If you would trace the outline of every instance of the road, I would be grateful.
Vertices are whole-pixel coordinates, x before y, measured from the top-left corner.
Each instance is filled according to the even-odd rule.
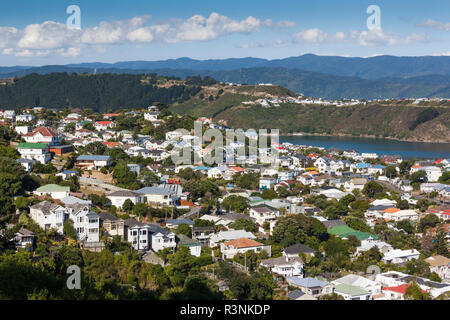
[[[406,193],[405,192],[396,186],[386,181],[384,181],[376,180],[376,182],[383,186],[387,187],[390,190],[399,193],[400,195],[404,195]],[[416,195],[418,196],[414,196],[414,198],[422,199],[426,199],[426,200],[435,202],[441,205],[450,205],[450,200],[443,200],[431,198],[421,195]]]

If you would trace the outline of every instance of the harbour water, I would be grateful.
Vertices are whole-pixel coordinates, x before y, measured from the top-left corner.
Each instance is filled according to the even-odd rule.
[[[407,159],[415,158],[420,159],[435,159],[450,158],[450,143],[436,143],[414,142],[408,142],[392,140],[370,138],[348,137],[324,136],[315,136],[304,135],[300,136],[280,136],[280,143],[287,142],[298,145],[303,145],[321,147],[328,149],[333,147],[343,150],[356,150],[360,153],[377,153],[379,156],[384,155],[399,155]]]

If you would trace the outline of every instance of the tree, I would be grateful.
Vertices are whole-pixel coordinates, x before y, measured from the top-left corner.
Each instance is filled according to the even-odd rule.
[[[133,210],[134,204],[130,199],[126,199],[123,204],[122,207],[122,209],[128,213],[129,213]]]
[[[445,171],[441,176],[440,178],[439,176],[438,182],[445,184],[450,184],[450,171]]]
[[[407,287],[405,291],[404,298],[406,300],[431,300],[429,293],[423,291],[417,283],[413,282]]]
[[[400,210],[404,210],[409,209],[409,204],[407,200],[398,200],[397,202],[397,206]]]
[[[177,235],[178,234],[182,234],[190,238],[192,237],[192,228],[187,224],[181,223],[183,224],[179,224],[176,230]]]
[[[230,225],[230,228],[237,230],[244,230],[248,232],[257,232],[258,229],[256,224],[253,222],[247,219],[242,218],[238,218],[234,223]]]
[[[369,181],[364,187],[362,191],[367,197],[372,198],[376,195],[375,194],[383,192],[383,188],[381,185],[374,181]]]
[[[426,172],[422,170],[418,170],[420,171],[414,172],[414,173],[410,175],[410,179],[411,183],[416,183],[423,182],[424,180],[427,176]]]
[[[418,225],[418,230],[421,232],[425,232],[427,228],[432,228],[436,226],[440,221],[438,217],[436,215],[432,214],[427,214],[427,215],[423,217],[420,221]]]
[[[390,178],[394,178],[397,177],[397,171],[395,167],[391,165],[389,166],[387,166],[386,169],[385,173],[386,177]]]
[[[173,286],[178,286],[183,285],[186,279],[191,272],[191,271],[195,266],[195,258],[190,254],[190,250],[186,247],[182,246],[168,259],[170,264],[167,268],[167,273]]]
[[[139,202],[135,204],[132,210],[134,215],[135,215],[139,217],[143,217],[147,216],[148,210],[148,206],[143,203]]]
[[[397,229],[401,229],[405,231],[405,232],[409,234],[413,233],[414,229],[410,221],[406,219],[404,220],[398,221],[396,225]]]
[[[74,227],[74,223],[72,219],[68,219],[64,222],[63,227],[64,236],[65,234],[68,238],[76,240],[76,232]]]
[[[248,205],[248,199],[241,196],[233,195],[227,197],[223,200],[222,205],[227,211],[235,211],[239,213],[243,212],[247,209]]]
[[[276,191],[272,189],[264,189],[261,194],[262,198],[266,200],[270,200],[278,198],[278,195]]]

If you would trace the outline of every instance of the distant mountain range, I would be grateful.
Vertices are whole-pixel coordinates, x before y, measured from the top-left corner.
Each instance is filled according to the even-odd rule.
[[[183,78],[194,75],[210,76],[220,81],[254,84],[263,83],[271,83],[283,86],[297,93],[302,93],[311,96],[329,99],[340,98],[359,98],[372,99],[377,98],[450,97],[450,56],[399,57],[391,56],[380,56],[368,58],[356,58],[329,56],[320,56],[308,54],[302,56],[273,60],[254,58],[238,58],[218,60],[196,60],[188,58],[183,58],[160,61],[132,61],[112,63],[92,63],[70,64],[63,66],[53,66],[31,67],[24,66],[8,67],[0,67],[0,78],[23,76],[33,73],[46,74],[57,72],[78,73],[127,73],[131,74],[152,73]]]

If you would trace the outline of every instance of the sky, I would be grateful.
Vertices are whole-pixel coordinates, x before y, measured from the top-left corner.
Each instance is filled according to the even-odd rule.
[[[21,0],[7,1],[0,2],[0,66],[64,64],[88,62],[108,62],[143,60],[152,61],[188,57],[202,60],[247,57],[278,59],[305,54],[368,57],[379,55],[412,56],[437,55],[450,55],[450,0],[317,0],[313,1],[293,0],[229,0],[225,1],[209,0],[125,0],[53,0],[37,1]],[[68,7],[76,5],[79,9],[79,19],[76,11],[67,12]],[[367,11],[369,6],[375,6],[379,9]]]

